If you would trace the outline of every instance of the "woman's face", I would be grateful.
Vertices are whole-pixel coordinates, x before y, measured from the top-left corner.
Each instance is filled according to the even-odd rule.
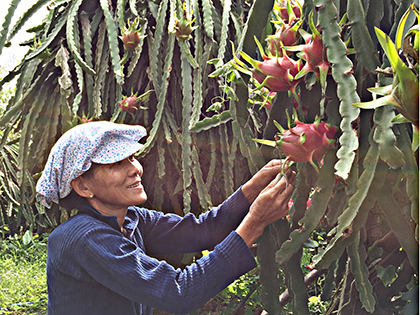
[[[141,177],[143,173],[143,169],[141,165],[133,155],[121,161],[110,164],[96,164],[92,175],[85,179],[94,197],[91,201],[95,203],[96,210],[107,210],[112,211],[126,208],[130,206],[142,204],[147,200],[147,196],[141,183]]]

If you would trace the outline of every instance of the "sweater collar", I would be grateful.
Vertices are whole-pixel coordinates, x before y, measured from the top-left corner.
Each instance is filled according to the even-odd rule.
[[[76,209],[78,210],[78,214],[83,213],[93,217],[99,220],[108,224],[116,230],[121,231],[120,227],[117,220],[117,217],[113,215],[109,216],[102,215],[98,210],[91,206],[87,199],[78,195],[73,189],[70,194],[66,197],[60,200],[60,205],[69,211]]]

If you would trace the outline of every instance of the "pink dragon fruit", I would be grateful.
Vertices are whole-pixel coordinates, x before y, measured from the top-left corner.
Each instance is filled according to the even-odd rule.
[[[290,23],[290,19],[291,20],[296,17],[296,18],[300,19],[302,15],[302,10],[299,2],[298,1],[290,0],[280,0],[275,4],[274,9],[278,13],[279,17],[285,21],[285,22]]]
[[[269,45],[268,43],[268,48],[273,57],[277,55],[282,56],[283,54],[282,46],[291,46],[295,45],[298,41],[300,37],[298,30],[302,24],[302,20],[300,20],[296,23],[292,24],[287,24],[280,21],[281,26],[276,31],[274,35],[268,37]],[[289,55],[293,52],[291,51],[286,51],[286,54]]]
[[[269,91],[273,92],[290,91],[295,95],[295,89],[301,79],[296,80],[295,77],[303,67],[300,61],[296,61],[290,58],[286,54],[282,57],[277,56],[275,57],[270,57],[266,56],[260,43],[255,39],[262,55],[264,61],[256,61],[240,50],[239,54],[254,68],[250,69],[234,55],[234,58],[237,64],[233,64],[238,70],[250,75],[261,85],[256,88],[266,87]]]
[[[275,137],[276,145],[286,156],[288,160],[295,162],[309,162],[315,166],[314,161],[321,161],[326,152],[334,147],[335,139],[334,139],[337,132],[337,128],[328,123],[322,122],[318,120],[313,123],[303,123],[297,120],[295,121],[296,126],[287,130],[282,129]]]
[[[304,58],[306,61],[303,72],[306,73],[312,71],[319,77],[321,73],[325,73],[329,71],[330,67],[329,63],[327,59],[327,49],[322,40],[320,33],[313,33],[312,35],[308,34],[304,35],[306,43],[302,49]]]
[[[300,80],[295,80],[294,78],[299,72],[301,68],[301,64],[292,59],[286,55],[282,57],[269,57],[263,56],[264,62],[254,62],[255,71],[253,77],[262,85],[266,87],[273,92],[278,92],[290,90],[294,90]]]

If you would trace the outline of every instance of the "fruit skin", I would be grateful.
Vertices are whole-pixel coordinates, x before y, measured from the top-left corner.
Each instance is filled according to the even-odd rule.
[[[288,160],[295,162],[310,162],[313,166],[315,161],[321,161],[326,152],[334,147],[335,140],[335,136],[337,132],[337,128],[331,124],[317,121],[313,123],[303,123],[297,120],[296,122],[296,126],[287,130],[283,130],[275,136],[276,146],[286,155]]]

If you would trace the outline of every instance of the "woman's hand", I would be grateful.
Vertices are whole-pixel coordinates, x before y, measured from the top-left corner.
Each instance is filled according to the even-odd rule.
[[[259,194],[251,205],[250,210],[236,230],[236,231],[244,240],[249,248],[254,243],[263,232],[265,227],[269,224],[274,222],[286,216],[288,212],[288,203],[292,193],[296,175],[291,169],[286,170],[284,176],[288,178],[283,178],[279,181],[276,179],[272,180]]]
[[[241,188],[242,192],[251,205],[260,193],[276,176],[278,174],[282,171],[282,166],[284,161],[276,159],[272,160],[268,163],[262,168],[247,182]],[[287,165],[284,169],[285,173],[288,168]]]

